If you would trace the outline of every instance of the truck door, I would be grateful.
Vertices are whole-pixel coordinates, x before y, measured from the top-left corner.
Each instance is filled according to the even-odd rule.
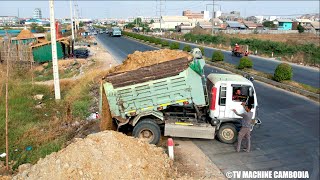
[[[219,109],[218,107],[219,113],[218,118],[224,118],[225,116],[226,107],[227,95],[227,84],[223,84],[223,82],[220,87],[219,96],[219,103],[218,101]]]
[[[248,91],[250,86],[237,84],[231,84],[231,85],[228,92],[227,93],[227,101],[226,105],[225,118],[239,118],[239,116],[235,115],[235,114],[232,110],[232,109],[236,109],[238,113],[243,113],[244,111],[244,109],[242,105],[240,104],[243,102],[247,102],[248,100]]]

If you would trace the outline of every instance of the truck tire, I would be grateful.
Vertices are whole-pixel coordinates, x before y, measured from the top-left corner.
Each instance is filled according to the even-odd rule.
[[[226,123],[228,124],[223,124],[220,128],[217,135],[219,140],[224,143],[231,144],[235,142],[237,138],[238,132],[236,129],[235,125],[230,123]]]
[[[133,136],[137,138],[141,138],[142,140],[146,141],[151,144],[156,144],[160,141],[161,133],[159,125],[157,123],[150,119],[146,119],[141,121],[134,127],[133,132]]]

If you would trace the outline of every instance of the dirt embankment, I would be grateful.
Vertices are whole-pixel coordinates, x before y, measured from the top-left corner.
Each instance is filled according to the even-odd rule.
[[[171,168],[172,163],[162,149],[117,132],[111,131],[105,131],[99,133],[90,135],[84,139],[76,139],[74,143],[71,144],[64,149],[56,153],[53,153],[44,158],[39,160],[35,165],[26,167],[12,179],[32,179],[58,179],[94,179],[98,180],[109,179],[163,179],[174,178]]]

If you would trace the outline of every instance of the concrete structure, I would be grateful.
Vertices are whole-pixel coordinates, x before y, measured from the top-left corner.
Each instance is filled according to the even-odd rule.
[[[35,23],[39,25],[48,25],[51,23],[49,21],[37,19],[30,19],[26,21],[25,22],[26,25],[31,25],[29,24]]]
[[[15,25],[19,23],[19,21],[18,17],[14,16],[0,16],[0,26]]]
[[[314,21],[310,23],[312,24],[311,25],[316,32],[320,33],[320,22],[318,21],[319,22]]]
[[[204,11],[204,18],[202,19],[207,20],[209,20],[211,18],[210,15],[209,11]]]
[[[273,22],[278,25],[278,30],[292,30],[292,25],[293,21],[290,19],[278,19]]]
[[[42,13],[40,8],[35,8],[33,12],[33,18],[36,19],[42,19]]]

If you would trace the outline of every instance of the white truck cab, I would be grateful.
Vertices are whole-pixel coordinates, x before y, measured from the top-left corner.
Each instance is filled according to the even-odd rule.
[[[252,105],[253,118],[251,119],[256,120],[257,118],[257,113],[258,105],[256,93],[252,82],[248,79],[244,77],[238,75],[228,74],[210,74],[207,78],[207,85],[209,105],[209,116],[211,119],[211,124],[215,125],[220,134],[218,135],[219,139],[228,143],[228,132],[221,132],[225,129],[228,131],[229,128],[223,128],[222,130],[218,130],[225,125],[237,127],[234,125],[243,118],[237,115],[231,110],[236,109],[238,113],[242,113],[245,111],[242,105],[242,103],[248,104]],[[229,143],[234,142],[234,135],[231,134]],[[253,122],[261,122],[259,120]],[[229,135],[231,131],[229,129]]]

